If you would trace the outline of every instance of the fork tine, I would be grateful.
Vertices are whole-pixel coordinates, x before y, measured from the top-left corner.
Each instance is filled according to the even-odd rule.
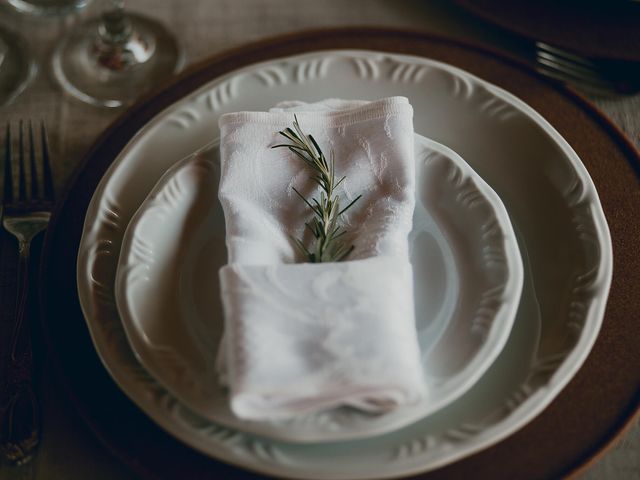
[[[43,119],[40,126],[41,132],[42,154],[42,166],[44,185],[44,196],[45,200],[53,202],[55,197],[54,185],[52,172],[50,162],[50,155],[45,124]]]
[[[537,41],[536,43],[536,47],[541,50],[549,53],[554,56],[561,57],[577,65],[581,65],[589,69],[593,69],[597,68],[596,64],[592,61],[587,58],[570,52],[560,48],[555,47],[546,43]]]
[[[13,190],[12,159],[12,153],[11,136],[10,125],[8,122],[6,126],[5,143],[4,175],[3,201],[4,205],[13,201]]]
[[[23,122],[24,121],[20,120],[19,125],[19,153],[18,157],[19,165],[19,193],[18,198],[20,202],[26,202],[27,198],[26,179],[24,163],[24,141]]]
[[[538,63],[537,70],[547,75],[558,79],[566,83],[570,83],[587,88],[595,92],[609,92],[615,90],[615,85],[606,79],[595,74],[587,75],[583,74],[558,60],[554,58],[538,55],[537,60]]]
[[[576,77],[588,81],[596,82],[603,85],[606,84],[613,87],[613,83],[608,80],[596,70],[581,66],[570,61],[546,52],[540,51],[537,58],[540,62],[551,66],[555,65],[559,70],[563,70]]]
[[[38,178],[36,166],[35,155],[35,145],[34,138],[32,121],[30,119],[28,124],[29,142],[29,155],[31,176],[30,180],[31,192],[31,198],[35,199],[39,198],[39,191]]]

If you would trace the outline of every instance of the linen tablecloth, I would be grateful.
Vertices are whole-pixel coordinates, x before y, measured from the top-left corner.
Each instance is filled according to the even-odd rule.
[[[310,28],[356,25],[372,25],[406,28],[443,34],[490,45],[515,54],[523,53],[525,45],[522,41],[482,23],[444,0],[418,1],[352,0],[348,2],[337,0],[294,2],[285,0],[129,0],[126,7],[165,22],[179,37],[186,51],[187,63],[191,64],[226,49],[269,36]],[[3,119],[35,118],[45,120],[48,126],[58,189],[62,186],[87,149],[111,122],[122,112],[95,108],[64,97],[54,83],[50,73],[50,57],[57,40],[78,21],[99,11],[103,2],[96,0],[77,17],[35,19],[16,14],[3,2],[0,6],[0,25],[25,33],[41,68],[35,82],[12,105],[2,108]],[[0,480],[90,478],[98,480],[135,478],[133,474],[112,457],[84,427],[69,405],[53,374],[45,365],[42,397],[44,422],[42,444],[36,459],[25,467],[15,468],[0,467]],[[584,479],[640,479],[640,426],[636,425],[621,439],[616,448],[608,453],[584,475]],[[621,99],[595,99],[597,103],[615,123],[623,129],[636,145],[640,145],[640,95]],[[6,338],[0,337],[0,352],[6,351]],[[9,277],[1,280],[0,289],[9,282]],[[8,243],[3,236],[0,242]]]

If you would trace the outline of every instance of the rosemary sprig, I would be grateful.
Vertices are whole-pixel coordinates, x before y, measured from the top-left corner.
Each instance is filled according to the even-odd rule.
[[[297,118],[294,114],[293,128],[287,128],[279,133],[292,143],[288,144],[278,144],[271,148],[287,148],[314,170],[314,175],[310,178],[321,187],[320,198],[307,199],[294,187],[294,191],[312,211],[314,215],[311,221],[304,223],[314,237],[314,244],[308,249],[300,239],[292,238],[296,245],[311,263],[336,262],[345,259],[354,249],[353,245],[347,246],[341,239],[347,232],[340,224],[340,216],[351,207],[361,196],[357,197],[344,208],[340,208],[339,196],[334,193],[337,187],[345,180],[344,176],[337,181],[335,179],[335,156],[332,150],[328,161],[313,136],[303,134]]]

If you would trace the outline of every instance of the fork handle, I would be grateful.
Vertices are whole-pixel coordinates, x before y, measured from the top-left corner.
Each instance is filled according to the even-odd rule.
[[[26,307],[29,294],[29,261],[30,241],[19,241],[19,258],[17,278],[18,282],[18,294],[16,304],[16,316],[11,338],[11,349],[5,399],[2,403],[0,422],[0,452],[9,463],[16,464],[22,464],[28,461],[39,443],[40,421],[40,414],[38,402],[33,389],[33,362],[30,330],[26,318],[27,311]]]
[[[18,348],[23,326],[29,292],[29,269],[30,247],[30,241],[21,240],[19,243],[19,259],[17,276],[18,292],[16,303],[15,321],[11,339],[11,361],[14,365],[22,363],[23,359]],[[31,344],[28,340],[24,353],[26,357],[31,357]],[[28,333],[28,328],[24,331]]]
[[[40,441],[40,408],[30,380],[25,383],[10,384],[8,390],[8,396],[0,418],[0,452],[4,458],[4,461],[12,465],[21,465],[28,462],[32,457]]]

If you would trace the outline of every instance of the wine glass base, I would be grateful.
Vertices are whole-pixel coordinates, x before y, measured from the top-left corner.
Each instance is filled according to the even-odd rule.
[[[20,37],[4,29],[0,29],[0,106],[6,105],[15,99],[28,85],[35,76],[37,70],[36,65],[31,56],[24,40]]]
[[[93,105],[113,108],[131,104],[142,95],[181,69],[184,64],[184,54],[176,39],[159,23],[151,19],[132,13],[127,13],[133,28],[141,38],[150,38],[155,44],[155,49],[149,60],[120,69],[111,69],[100,63],[95,49],[100,19],[91,20],[77,27],[61,41],[53,56],[52,62],[54,76],[65,92],[82,101]]]
[[[92,0],[7,0],[10,5],[20,12],[23,13],[41,16],[61,15],[65,15],[77,10],[84,8]]]

